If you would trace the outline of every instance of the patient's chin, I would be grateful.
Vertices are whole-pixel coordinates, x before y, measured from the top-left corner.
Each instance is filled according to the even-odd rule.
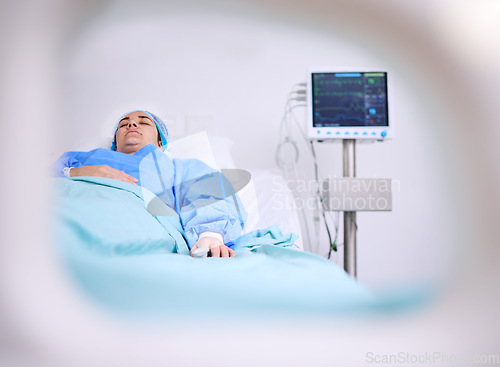
[[[143,140],[140,135],[136,136],[128,136],[125,140],[122,146],[124,150],[137,149],[137,150],[143,147],[148,144],[148,143]]]
[[[136,133],[131,133],[133,134],[128,134],[125,139],[125,144],[137,144],[141,142],[142,140],[142,136]]]

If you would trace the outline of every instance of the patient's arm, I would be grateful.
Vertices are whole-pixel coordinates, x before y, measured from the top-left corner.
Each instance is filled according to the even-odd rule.
[[[220,241],[216,238],[212,237],[204,237],[199,239],[191,249],[191,255],[193,255],[194,251],[199,248],[209,248],[211,252],[211,257],[234,257],[236,252],[225,245]]]
[[[192,159],[185,160],[181,159],[174,159],[175,173],[175,210],[179,214],[187,242],[190,248],[199,240],[199,235],[205,231],[221,233],[223,242],[228,243],[232,242],[241,235],[247,214],[232,185],[222,173],[217,171],[198,160]]]
[[[92,176],[108,178],[120,180],[129,183],[133,184],[137,184],[138,180],[135,178],[120,170],[115,169],[106,165],[93,165],[91,166],[83,166],[72,168],[69,172],[70,177],[83,176]]]

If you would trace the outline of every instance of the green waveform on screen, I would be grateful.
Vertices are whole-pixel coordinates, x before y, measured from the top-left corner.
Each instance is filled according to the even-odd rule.
[[[365,106],[354,103],[350,103],[348,107],[340,106],[334,106],[319,108],[316,109],[317,112],[339,110],[349,112],[364,112],[365,110]],[[313,102],[317,103],[320,102],[316,100]]]
[[[342,92],[333,92],[327,91],[322,93],[318,87],[314,92],[314,96],[317,97],[329,97],[327,96],[342,97],[348,96],[352,97],[363,98],[365,93],[361,92],[350,91]]]
[[[356,85],[363,86],[363,80],[360,78],[339,78],[324,80],[317,78],[316,77],[316,82],[320,85],[336,85],[340,87],[344,85]]]

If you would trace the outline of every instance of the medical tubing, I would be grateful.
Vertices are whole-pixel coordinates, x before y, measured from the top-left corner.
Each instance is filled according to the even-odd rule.
[[[298,211],[302,218],[302,223],[304,223],[305,233],[306,231],[306,237],[309,245],[311,245],[311,243],[309,227],[307,220],[307,219],[304,212],[304,208]],[[289,171],[283,169],[283,172],[286,180],[288,181],[290,180]]]
[[[305,214],[306,207],[307,206],[303,205],[300,211],[302,215],[306,230],[306,234],[308,242],[311,246],[312,242],[311,239],[311,235],[308,220],[307,222],[307,217]],[[298,165],[294,165],[293,168],[294,177],[295,181],[298,181],[301,176],[298,171],[299,168]],[[305,194],[303,194],[299,196],[303,196]]]
[[[293,118],[295,123],[296,123],[297,127],[300,132],[306,143],[306,145],[309,141],[309,139],[307,138],[305,133],[300,126],[298,121],[295,115],[296,114],[291,113],[291,114]],[[297,105],[300,106],[306,106],[305,104],[303,105]]]
[[[315,197],[316,199],[317,209],[321,211],[321,204],[322,206],[321,199],[322,199],[320,195],[319,194],[319,186],[318,171],[318,167],[316,158],[315,153],[314,151],[311,151],[315,170],[315,178],[316,186],[317,188]],[[330,234],[328,229],[327,227],[328,236],[329,235],[330,242],[331,244],[331,239]],[[323,215],[323,220],[326,221],[326,219]],[[319,243],[316,249],[319,250]],[[306,140],[306,146],[307,144],[307,138]],[[318,232],[318,237],[319,235],[319,230]]]
[[[287,117],[286,121],[289,134],[289,136],[292,136],[292,119],[295,119],[295,114],[292,112],[298,107],[305,107],[307,104],[300,104],[292,105],[290,100],[289,102],[289,107],[287,111]],[[309,215],[306,215],[306,208],[304,205],[300,211],[303,218],[303,222],[305,223],[305,227],[307,238],[312,250],[312,244],[310,224],[308,220]],[[299,157],[299,153],[297,153],[297,158],[295,163],[292,167],[293,171],[295,175],[295,180],[298,181],[300,177],[304,177],[305,175],[298,172],[299,168],[298,164]],[[298,147],[294,140],[295,147]],[[302,196],[306,195],[304,192]],[[299,127],[299,131],[302,132]],[[319,238],[314,238],[317,240]]]
[[[283,127],[286,126],[288,130],[288,135],[291,135],[291,131],[290,128],[287,123],[288,122],[287,118],[289,114],[293,114],[294,113],[290,113],[296,108],[300,107],[304,107],[307,105],[305,104],[298,104],[285,109],[285,114],[281,121],[280,132],[280,141],[282,137]]]
[[[336,211],[336,216],[333,222],[334,222],[335,236],[332,242],[328,223],[326,219],[325,205],[324,200],[319,191],[319,186],[318,169],[315,151],[313,144],[313,141],[311,141],[311,148],[314,156],[316,171],[316,179],[318,182],[318,196],[320,199],[322,214],[324,221],[324,223],[328,233],[330,242],[330,247],[328,256],[328,260],[330,258],[332,249],[337,252],[338,247],[337,243],[338,235],[338,231],[339,215]]]
[[[295,141],[291,138],[292,134],[291,125],[289,118],[290,115],[293,110],[298,107],[304,107],[307,105],[302,103],[300,104],[292,105],[292,101],[303,102],[307,99],[303,95],[307,94],[305,89],[294,90],[297,86],[301,87],[305,87],[307,83],[298,83],[293,86],[287,97],[287,101],[284,108],[284,114],[280,124],[280,142],[277,148],[275,157],[277,165],[281,168],[286,179],[290,179],[289,172],[293,171],[296,181],[298,178],[297,165],[299,157],[299,151]],[[289,165],[286,164],[282,151],[284,144],[291,144],[294,148],[296,154],[293,162]],[[303,221],[308,243],[311,245],[311,239],[309,225],[304,212],[306,208],[303,208],[299,211]],[[293,94],[302,95],[293,97]],[[284,134],[284,130],[286,130],[286,134]]]
[[[320,208],[321,212],[327,232],[329,240],[329,247],[328,260],[331,256],[331,250],[337,251],[336,243],[338,235],[338,215],[334,221],[335,237],[332,243],[331,233],[329,227],[326,217],[325,209],[324,204],[324,200],[321,195],[319,189],[319,180],[317,160],[312,140],[309,140],[306,136],[304,132],[301,128],[299,123],[295,115],[292,111],[296,106],[288,109],[288,111],[292,117],[298,129],[302,135],[306,143],[310,141],[311,155],[312,153],[315,169],[315,177],[318,189],[316,195],[319,200],[320,204]]]
[[[295,153],[295,157],[294,161],[291,166],[294,167],[298,161],[299,155],[299,151],[297,146],[295,142],[288,139],[290,138],[286,137],[284,141],[279,144],[277,148],[275,158],[276,162],[280,168],[285,168],[286,164],[282,156],[282,149],[284,144],[290,144],[293,146]]]
[[[312,139],[310,142],[311,147],[311,151],[313,155],[314,160],[315,172],[315,176],[317,184],[317,196],[319,197],[321,205],[321,211],[327,232],[329,240],[329,250],[327,258],[330,259],[331,255],[331,251],[333,250],[337,252],[336,242],[338,234],[338,228],[335,224],[335,237],[333,243],[329,227],[326,219],[324,201],[323,197],[321,195],[319,187],[319,179],[318,170],[317,159]]]
[[[301,128],[297,119],[295,115],[291,112],[290,114],[292,117],[303,137],[306,142],[310,142],[311,152],[313,158],[315,169],[315,176],[318,189],[317,192],[317,199],[319,199],[321,208],[320,208],[329,239],[330,249],[328,255],[328,260],[331,256],[331,250],[337,251],[336,243],[338,235],[338,215],[334,221],[335,237],[332,243],[332,240],[330,230],[327,222],[324,204],[324,200],[321,195],[319,189],[319,180],[317,160],[312,140],[307,139],[305,134]]]
[[[306,105],[297,105],[292,107],[285,110],[285,114],[281,121],[280,128],[280,142],[278,145],[275,159],[278,167],[283,168],[284,164],[284,159],[280,160],[282,147],[285,143],[289,143],[293,145],[296,152],[295,162],[293,163],[291,169],[298,162],[299,156],[299,151],[297,147],[295,142],[290,137],[292,131],[288,131],[285,137],[283,137],[283,129],[286,124],[286,119],[288,114],[294,109],[298,107],[304,106]],[[287,126],[288,130],[289,130],[289,126]]]

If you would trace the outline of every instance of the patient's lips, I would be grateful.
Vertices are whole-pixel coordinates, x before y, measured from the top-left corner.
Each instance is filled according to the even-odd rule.
[[[128,131],[126,135],[131,134],[129,133],[134,133],[141,134],[139,131],[135,130],[131,130],[129,131]]]

